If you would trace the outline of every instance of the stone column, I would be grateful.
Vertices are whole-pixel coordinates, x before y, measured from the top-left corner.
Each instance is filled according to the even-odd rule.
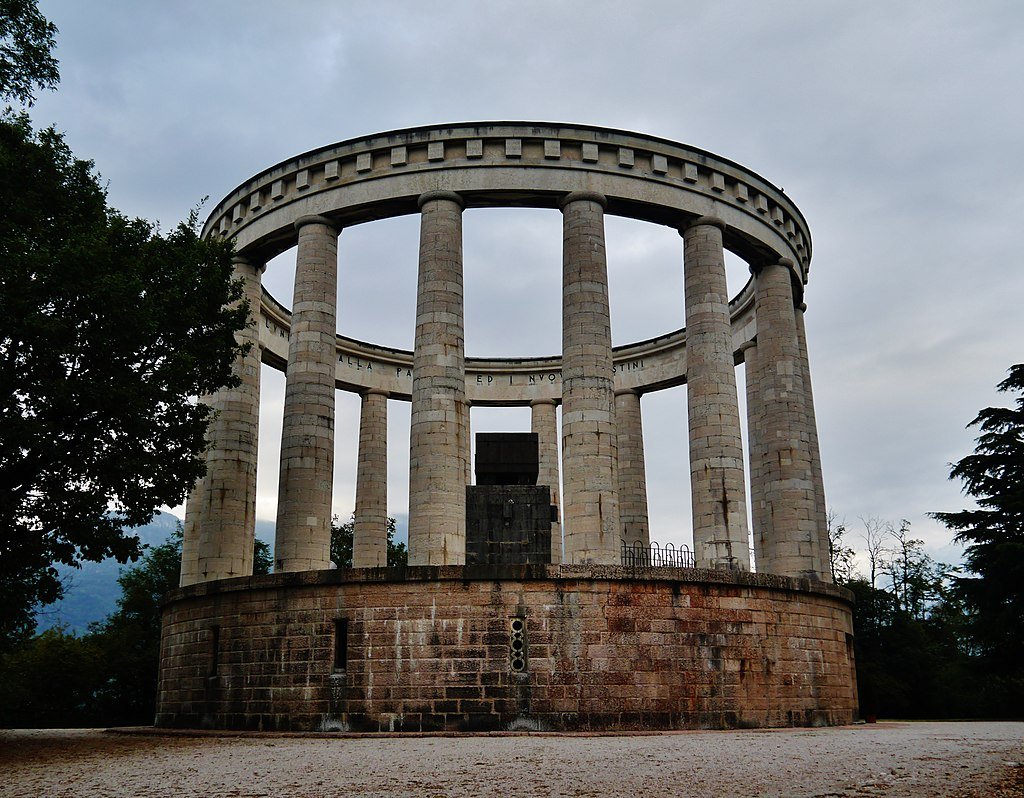
[[[621,540],[630,546],[637,543],[648,548],[650,541],[640,395],[636,390],[615,391],[615,417],[617,432],[617,466]]]
[[[466,399],[463,403],[462,408],[463,415],[462,422],[462,429],[464,430],[463,441],[463,455],[465,463],[465,479],[464,483],[467,487],[473,483],[472,450],[472,439],[471,412],[472,404],[470,400]]]
[[[762,429],[764,410],[761,398],[757,360],[758,349],[755,341],[747,341],[739,348],[743,355],[745,366],[748,431],[748,452],[751,495],[751,516],[753,531],[753,541],[756,567],[759,572],[765,572],[768,559],[765,516],[764,485],[763,466],[764,462]]]
[[[717,218],[704,216],[684,228],[684,274],[690,471],[695,562],[697,567],[746,570],[750,569],[743,464],[743,454],[722,235],[725,224]]]
[[[387,391],[372,389],[362,395],[361,402],[353,539],[353,568],[386,567],[388,563],[387,530]]]
[[[234,278],[243,280],[243,299],[248,302],[250,315],[247,327],[235,334],[239,343],[250,345],[249,351],[234,362],[233,373],[241,382],[236,388],[222,390],[203,400],[213,407],[214,415],[207,432],[206,475],[197,482],[187,501],[182,552],[181,585],[252,574],[255,520],[260,378],[260,352],[257,327],[260,316],[262,264],[255,264],[242,256],[233,259]]]
[[[205,525],[205,519],[200,518],[209,502],[209,482],[207,473],[196,482],[189,493],[186,501],[182,544],[181,567],[179,586],[183,587],[203,581],[200,569],[198,552],[200,531]],[[216,397],[202,396],[199,400],[211,406]]]
[[[757,338],[757,400],[762,408],[762,421],[758,424],[760,467],[764,505],[760,535],[764,541],[765,556],[762,571],[795,577],[817,578],[820,564],[818,535],[814,503],[815,495],[810,453],[807,443],[804,391],[798,346],[792,283],[792,261],[782,259],[761,267],[755,279]]]
[[[560,509],[559,465],[557,435],[556,401],[551,399],[540,399],[531,401],[531,432],[538,434],[539,462],[538,485],[549,485],[551,492],[551,505]],[[551,526],[551,564],[558,564],[562,562],[562,533],[560,520],[553,520]]]
[[[619,564],[620,558],[620,529],[615,462],[617,457],[610,321],[603,215],[606,201],[603,195],[589,192],[573,192],[560,203],[563,214],[563,331],[562,364],[563,508],[565,560],[569,563]]]
[[[457,193],[433,190],[420,196],[421,226],[410,436],[409,565],[432,565],[461,564],[465,562],[465,499],[468,470],[468,415],[465,400],[462,237],[462,212],[464,204]]]
[[[797,340],[803,379],[805,412],[804,419],[807,426],[808,443],[815,494],[815,517],[818,534],[818,547],[820,560],[819,575],[822,581],[832,582],[831,565],[829,551],[827,508],[824,489],[812,388],[809,368],[804,317],[807,304],[801,303],[797,306],[796,318]]]
[[[330,567],[330,533],[333,479],[336,353],[337,230],[330,220],[319,216],[305,216],[297,220],[298,242],[283,416],[281,454],[275,552],[275,572],[326,569]]]

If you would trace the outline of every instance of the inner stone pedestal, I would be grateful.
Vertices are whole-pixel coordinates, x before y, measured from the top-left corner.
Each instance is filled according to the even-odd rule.
[[[553,517],[550,486],[536,485],[539,471],[538,435],[534,433],[477,433],[475,472],[478,484],[466,488],[466,563],[470,565],[491,564],[524,565],[549,563],[551,558],[551,530]]]

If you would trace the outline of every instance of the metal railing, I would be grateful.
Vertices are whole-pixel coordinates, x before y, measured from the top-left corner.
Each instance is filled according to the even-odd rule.
[[[661,546],[656,542],[652,541],[648,546],[638,542],[628,544],[622,541],[621,550],[621,564],[626,567],[660,567],[695,568],[693,553],[687,545],[681,544],[678,548],[671,543]]]

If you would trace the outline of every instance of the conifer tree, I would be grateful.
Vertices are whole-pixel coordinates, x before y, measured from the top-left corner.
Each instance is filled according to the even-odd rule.
[[[939,512],[931,514],[956,533],[955,540],[966,544],[965,566],[976,577],[959,579],[959,586],[968,612],[975,639],[995,670],[1002,673],[1022,673],[1024,660],[1024,363],[1010,367],[1008,377],[997,386],[999,391],[1017,393],[1013,407],[990,407],[982,410],[970,425],[981,430],[974,452],[953,465],[949,478],[962,480],[964,492],[975,499],[978,508],[951,512]]]

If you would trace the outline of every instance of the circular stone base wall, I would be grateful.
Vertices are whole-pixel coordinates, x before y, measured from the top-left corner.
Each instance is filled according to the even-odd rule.
[[[850,594],[838,587],[768,575],[692,570],[570,566],[508,568],[452,566],[303,572],[208,582],[174,592],[164,609],[157,725],[167,727],[342,731],[682,729],[842,724],[852,722],[856,708]]]

